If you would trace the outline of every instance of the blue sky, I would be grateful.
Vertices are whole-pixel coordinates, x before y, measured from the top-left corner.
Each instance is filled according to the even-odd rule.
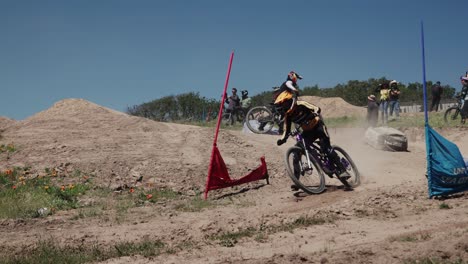
[[[439,81],[460,89],[459,78],[468,68],[468,41],[466,13],[467,4],[464,0],[430,1],[331,0],[323,1],[238,0],[234,1],[208,0],[135,1],[105,0],[48,1],[0,0],[0,88],[1,94],[0,115],[20,120],[51,107],[55,102],[67,98],[81,98],[120,111],[125,111],[127,107],[165,96],[194,91],[209,98],[220,98],[223,89],[231,50],[235,52],[229,87],[248,90],[254,95],[281,84],[290,70],[295,70],[304,76],[299,87],[309,86],[330,87],[349,81],[384,77],[405,83],[422,81],[420,22],[424,20],[427,80]]]

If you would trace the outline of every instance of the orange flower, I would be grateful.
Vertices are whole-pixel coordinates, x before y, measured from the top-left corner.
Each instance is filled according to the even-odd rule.
[[[134,191],[133,187],[131,188],[130,188],[129,192],[132,193],[134,193]]]
[[[65,185],[64,187],[62,184],[61,189],[62,192],[65,191]]]
[[[10,175],[14,174],[12,173],[14,172],[10,169],[9,169],[5,171],[5,174]]]
[[[149,200],[154,196],[152,194],[148,194],[147,196],[146,194],[146,198]]]
[[[13,188],[12,189],[16,190],[17,188],[17,186],[15,185],[11,187]]]

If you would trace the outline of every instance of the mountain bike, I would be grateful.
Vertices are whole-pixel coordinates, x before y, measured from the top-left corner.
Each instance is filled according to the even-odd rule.
[[[462,118],[461,113],[460,113],[463,106],[464,101],[461,97],[461,95],[457,95],[456,97],[457,101],[457,105],[451,107],[446,110],[444,116],[444,120],[446,125],[452,125],[454,126],[458,124],[465,124],[465,120],[466,119]]]
[[[233,126],[236,121],[240,123],[241,123],[244,121],[245,117],[245,111],[243,108],[239,107],[233,110],[231,109],[227,109],[225,108],[223,113],[222,116],[222,124],[228,126]]]
[[[254,107],[249,110],[246,115],[246,122],[247,126],[251,131],[255,133],[262,134],[267,133],[272,130],[275,125],[278,126],[279,130],[282,130],[283,124],[283,117],[282,108],[271,103],[269,106],[260,106]]]
[[[360,174],[355,164],[347,152],[341,147],[334,145],[332,146],[339,158],[341,163],[342,169],[344,169],[349,173],[350,177],[346,179],[338,176],[340,169],[336,165],[332,163],[328,156],[322,152],[319,144],[319,140],[314,141],[312,144],[308,144],[297,127],[290,135],[297,141],[295,145],[287,150],[285,157],[286,166],[288,173],[294,184],[308,194],[317,194],[322,193],[325,189],[325,174],[331,178],[336,177],[347,189],[357,187],[360,183]]]

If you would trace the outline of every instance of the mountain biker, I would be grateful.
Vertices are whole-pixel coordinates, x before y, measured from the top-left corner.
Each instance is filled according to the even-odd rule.
[[[461,111],[462,123],[465,123],[465,121],[468,116],[468,103],[466,103],[468,92],[468,73],[466,76],[462,76],[460,79],[463,86],[461,90],[461,100],[463,100],[463,104],[461,108]]]
[[[303,77],[293,71],[291,71],[288,75],[286,81],[282,83],[279,90],[278,95],[275,99],[274,105],[275,104],[279,104],[287,100],[292,99],[292,98],[294,94],[298,94],[299,90],[299,88],[297,84],[298,78],[300,81]]]
[[[274,99],[274,105],[279,105],[284,101],[290,100],[292,99],[294,94],[298,94],[299,88],[297,84],[297,80],[303,78],[299,74],[293,71],[290,71],[287,77],[287,80],[281,84],[280,88],[274,87],[274,96],[273,101]],[[283,129],[284,125],[284,121],[279,124],[278,134],[283,134],[284,130]],[[261,132],[266,124],[266,123],[262,123],[258,128]],[[281,112],[281,119],[283,119],[284,114],[284,110],[282,114]]]
[[[291,127],[292,123],[297,124],[302,130],[302,135],[308,144],[312,144],[316,139],[320,139],[320,146],[322,153],[328,156],[338,170],[337,173],[338,177],[346,180],[351,177],[342,164],[339,157],[332,147],[330,142],[330,138],[326,126],[321,117],[321,110],[319,107],[305,101],[297,100],[297,93],[289,99],[282,101],[278,100],[281,95],[279,96],[275,103],[280,104],[285,109],[284,128],[285,130],[281,138],[277,140],[277,146],[281,145],[285,143],[291,132]],[[295,185],[290,187],[296,189]]]

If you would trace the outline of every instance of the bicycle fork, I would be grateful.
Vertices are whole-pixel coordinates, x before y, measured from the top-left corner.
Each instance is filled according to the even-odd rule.
[[[302,143],[304,147],[305,155],[306,153],[307,163],[307,170],[311,170],[312,168],[312,164],[311,164],[309,151],[307,150],[307,146],[304,139],[302,137]]]

